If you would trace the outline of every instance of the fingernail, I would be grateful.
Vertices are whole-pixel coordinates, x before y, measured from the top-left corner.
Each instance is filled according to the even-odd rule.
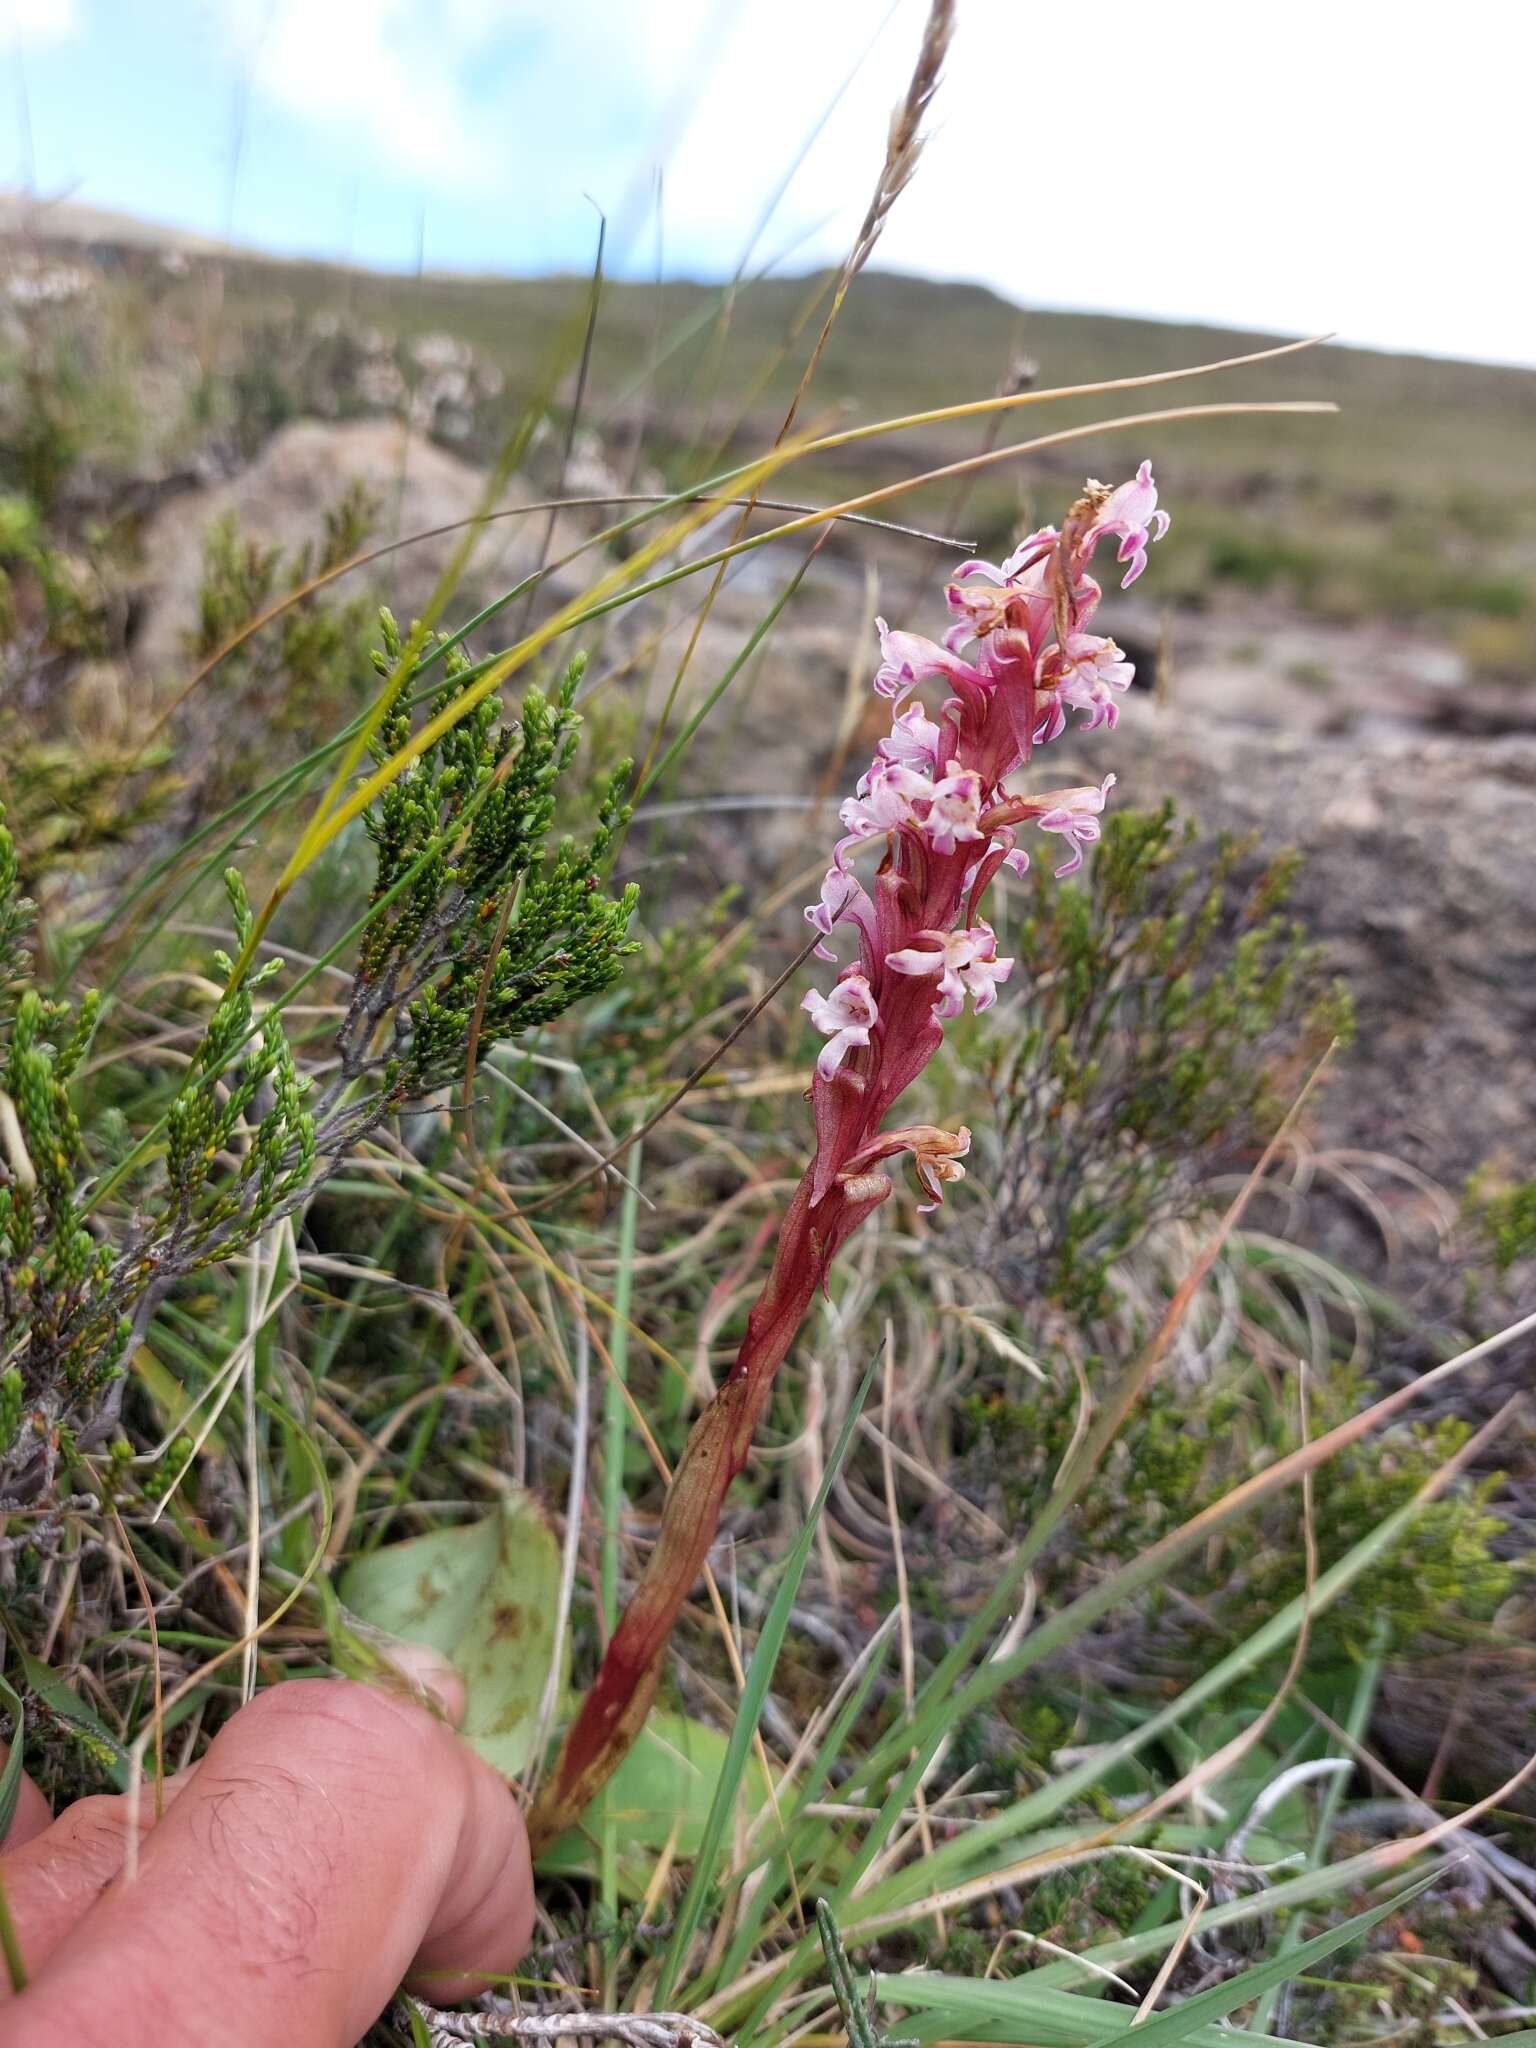
[[[467,1700],[465,1683],[455,1666],[440,1653],[424,1645],[398,1640],[377,1646],[384,1661],[405,1680],[412,1691],[422,1697],[454,1727],[461,1726],[465,1715]]]

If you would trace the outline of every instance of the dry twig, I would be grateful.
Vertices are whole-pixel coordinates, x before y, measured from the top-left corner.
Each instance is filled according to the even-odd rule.
[[[519,2013],[482,2010],[457,2013],[435,2008],[416,1998],[410,2003],[427,2028],[434,2048],[449,2048],[449,2044],[475,2044],[502,2039],[551,2044],[563,2041],[620,2041],[630,2048],[727,2048],[717,2031],[689,2015],[667,2011],[647,2014],[611,2013]]]

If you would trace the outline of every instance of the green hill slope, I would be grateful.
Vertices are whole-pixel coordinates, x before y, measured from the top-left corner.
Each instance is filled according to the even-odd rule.
[[[1159,578],[1163,593],[1202,602],[1226,589],[1269,596],[1323,616],[1411,618],[1456,635],[1483,673],[1521,678],[1536,670],[1536,372],[1329,347],[1191,383],[1026,408],[998,423],[976,420],[872,443],[796,470],[792,490],[821,502],[1010,440],[1110,415],[1233,398],[1329,398],[1341,407],[1338,419],[1243,418],[1137,427],[1050,451],[908,501],[907,510],[990,547],[1082,474],[1113,476],[1148,454],[1180,514]],[[586,278],[406,277],[244,255],[221,258],[141,224],[63,207],[31,217],[31,241],[85,247],[119,309],[117,355],[171,342],[228,375],[254,423],[350,405],[291,368],[324,334],[331,360],[365,345],[397,360],[408,396],[415,348],[429,334],[466,342],[500,383],[496,403],[478,410],[463,445],[486,457],[532,398],[563,414],[570,397],[588,284]],[[819,280],[774,278],[732,290],[686,282],[604,285],[583,417],[627,468],[641,457],[678,483],[709,472],[723,446],[744,453],[771,441],[820,321]],[[816,422],[877,418],[991,394],[1028,358],[1036,389],[1151,373],[1245,353],[1273,339],[1219,328],[1017,308],[986,289],[870,271],[854,282],[802,416]],[[25,243],[14,204],[0,215],[13,253]]]

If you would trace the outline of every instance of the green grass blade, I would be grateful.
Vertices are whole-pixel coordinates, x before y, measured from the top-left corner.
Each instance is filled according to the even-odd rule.
[[[1209,1906],[1202,1916],[1201,1930],[1209,1932],[1317,1904],[1380,1881],[1383,1875],[1382,1851],[1373,1849],[1315,1871],[1305,1871],[1267,1887]],[[1045,1964],[1031,1974],[1034,1981],[1061,1987],[1081,1983],[1093,1977],[1095,1968],[1128,1968],[1166,1951],[1182,1930],[1183,1920],[1170,1920],[1159,1926],[1112,1939],[1080,1951],[1076,1957]]]
[[[1436,1881],[1439,1872],[1431,1872],[1385,1901],[1298,1945],[1293,1951],[1273,1956],[1143,2022],[1134,2032],[1138,2048],[1170,2048],[1187,2041],[1207,2023],[1222,2020],[1239,2007],[1306,1970],[1369,1931]]]
[[[628,1375],[629,1323],[643,1147],[638,1142],[632,1150],[620,1213],[618,1258],[609,1349],[610,1371],[605,1384],[602,1477],[602,1530],[599,1566],[599,1600],[606,1637],[612,1635],[619,1613],[619,1557],[624,1501],[624,1471],[628,1421],[625,1393]],[[599,1898],[608,1924],[615,1924],[619,1907],[616,1825],[614,1813],[605,1808],[599,1847]]]
[[[1024,2044],[1029,2048],[1096,2048],[1111,2041],[1136,2041],[1143,2028],[1128,2032],[1134,2009],[1037,1985],[1034,1972],[1012,1980],[983,1980],[916,1972],[902,1975],[877,1974],[874,1981],[876,2000],[924,2014],[928,2023],[918,2028],[919,2038],[947,2037]],[[1185,2037],[1201,2048],[1255,2048],[1264,2037],[1196,2020]]]
[[[634,801],[639,803],[682,757],[701,726],[746,664],[771,633],[780,616],[799,588],[811,565],[815,552],[814,547],[808,551],[783,589],[684,725],[663,756],[645,776],[635,792]]]
[[[1364,1739],[1382,1675],[1384,1626],[1378,1623],[1376,1647],[1361,1666],[1344,1724],[1346,1734],[1356,1743]],[[1309,1869],[1323,1866],[1349,1773],[1336,1773],[1327,1783],[1320,1799],[1318,1818],[1307,1860]],[[1252,2020],[1255,2031],[1271,2032],[1281,1986],[1276,1986],[1262,1997]],[[1280,1936],[1279,1953],[1291,1953],[1302,1938],[1304,1920],[1298,1915],[1289,1921]]]
[[[982,1882],[1014,1860],[1020,1832],[1048,1820],[1114,1768],[1285,1647],[1308,1614],[1314,1620],[1404,1534],[1425,1503],[1416,1499],[1398,1509],[1317,1580],[1310,1595],[1289,1603],[1148,1720],[1016,1804],[935,1849],[918,1864],[901,1870],[860,1893],[849,1933],[883,1931],[926,1916],[934,1893],[953,1883]],[[1113,1581],[1136,1573],[1131,1565],[1037,1628],[1010,1659],[984,1665],[950,1702],[956,1719],[990,1698],[1032,1665],[1075,1640],[1090,1619],[1117,1602]],[[923,1767],[920,1761],[906,1768],[870,1827],[863,1847],[831,1897],[834,1911],[845,1912],[853,1889],[909,1800]],[[785,1988],[804,1971],[815,1950],[814,1938],[804,1937],[788,1950],[751,2007],[743,2029],[750,2032]],[[1118,1963],[1161,1952],[1176,1937],[1180,1925],[1173,1924],[1093,1950],[1093,1960]],[[1242,1919],[1259,1908],[1241,1898],[1207,1914],[1205,1925],[1217,1924],[1217,1916]],[[1330,1886],[1305,1872],[1298,1883],[1305,1898],[1326,1896]],[[1075,1981],[1083,1974],[1069,1962],[1047,1967],[1054,1982]],[[1284,1885],[1260,1895],[1263,1910],[1275,1910],[1292,1888]],[[1350,1865],[1355,1875],[1374,1875],[1376,1867],[1369,1853]],[[893,1738],[905,1748],[913,1738],[899,1722]]]
[[[0,1846],[4,1841],[14,1817],[23,1775],[26,1734],[25,1708],[21,1698],[5,1679],[0,1678],[0,1707],[11,1717],[13,1725],[8,1757],[3,1771],[0,1775]]]
[[[904,1871],[864,1896],[871,1913],[912,1893],[922,1896],[985,1848],[1004,1842],[1021,1827],[1041,1824],[1115,1768],[1286,1647],[1309,1614],[1314,1620],[1404,1535],[1421,1509],[1415,1500],[1395,1511],[1317,1579],[1310,1598],[1298,1595],[1225,1656],[1214,1663],[1173,1700],[1131,1730],[1000,1815],[982,1822],[951,1843],[939,1844],[918,1870]],[[1091,1595],[1041,1624],[1013,1656],[997,1665],[984,1665],[955,1701],[955,1714],[967,1713],[1043,1659],[1077,1639],[1085,1625],[1076,1611],[1087,1603],[1098,1617],[1097,1595]]]
[[[638,1142],[632,1149],[628,1164],[629,1177],[620,1208],[618,1263],[614,1286],[613,1321],[609,1347],[612,1370],[606,1383],[602,1495],[603,1525],[600,1561],[600,1601],[605,1630],[611,1634],[618,1617],[619,1550],[624,1492],[624,1465],[628,1416],[623,1392],[627,1378],[630,1307],[638,1212],[638,1181],[642,1160],[642,1146]]]
[[[79,1698],[57,1673],[22,1647],[18,1651],[19,1667],[29,1689],[53,1715],[73,1728],[93,1755],[115,1790],[125,1791],[128,1781],[127,1762],[121,1743],[91,1706]]]
[[[753,1872],[778,1860],[787,1876],[792,1870],[801,1893],[820,1885],[823,1862],[838,1833],[831,1821],[805,1816],[805,1808],[818,1799],[852,1732],[861,1721],[868,1698],[888,1660],[895,1629],[888,1623],[820,1745],[790,1810],[773,1829],[771,1838],[732,1872],[731,1887],[737,1890]],[[695,1988],[701,1993],[732,1980],[750,1959],[769,1906],[784,1890],[765,1878],[753,1888],[749,1903],[739,1919],[723,1961],[707,1982]]]

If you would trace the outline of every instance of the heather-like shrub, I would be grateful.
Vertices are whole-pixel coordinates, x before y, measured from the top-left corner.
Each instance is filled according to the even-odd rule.
[[[101,1011],[94,995],[73,1011],[36,987],[29,940],[34,911],[22,892],[14,845],[0,816],[0,1348],[4,1361],[0,1495],[47,1490],[75,1441],[100,1442],[116,1420],[123,1355],[180,1281],[239,1252],[300,1207],[382,1121],[462,1071],[468,1049],[519,1035],[613,984],[629,951],[634,888],[609,896],[604,881],[612,839],[625,821],[626,763],[602,785],[591,838],[550,840],[557,790],[576,754],[578,661],[568,669],[552,701],[532,688],[513,722],[486,696],[415,758],[364,814],[377,866],[345,1013],[321,1079],[302,1066],[274,995],[283,962],[255,959],[255,924],[238,870],[226,872],[235,951],[213,955],[223,987],[154,1130],[119,1163],[96,1158],[74,1108],[70,1085]],[[411,710],[400,700],[382,720],[371,744],[381,761],[411,736]],[[452,707],[469,670],[462,652],[447,647],[431,711]],[[380,672],[391,674],[403,656],[400,635],[386,613]]]
[[[1285,909],[1299,857],[1294,851],[1255,864],[1252,838],[1203,838],[1167,804],[1155,811],[1121,811],[1108,820],[1092,870],[1063,888],[1047,887],[1033,874],[1013,942],[1023,971],[1005,1026],[983,1038],[981,1052],[994,1110],[992,1203],[980,1257],[1008,1297],[1028,1315],[1054,1304],[1080,1325],[1104,1312],[1112,1267],[1156,1226],[1201,1204],[1203,1183],[1218,1167],[1248,1164],[1274,1131],[1306,1072],[1335,1039],[1348,1041],[1352,1027],[1348,995]]]

